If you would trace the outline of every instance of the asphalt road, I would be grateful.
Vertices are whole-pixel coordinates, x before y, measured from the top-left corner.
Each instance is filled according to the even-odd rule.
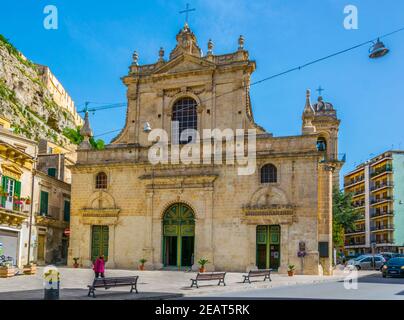
[[[357,289],[346,289],[344,285],[344,281],[337,281],[314,284],[289,286],[273,288],[263,289],[248,290],[211,295],[197,298],[198,299],[224,299],[228,298],[253,299],[340,299],[344,299],[399,300],[404,300],[404,278],[382,278],[381,273],[378,272],[374,274],[363,276],[359,275],[357,285]]]

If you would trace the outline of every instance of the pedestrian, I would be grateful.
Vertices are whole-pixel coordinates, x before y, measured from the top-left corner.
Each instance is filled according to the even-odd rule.
[[[103,278],[104,278],[105,266],[104,256],[102,255],[96,259],[96,260],[94,264],[93,269],[95,273],[95,277],[98,278],[101,276]]]

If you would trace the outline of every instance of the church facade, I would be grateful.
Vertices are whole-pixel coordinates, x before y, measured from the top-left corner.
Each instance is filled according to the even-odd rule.
[[[166,60],[162,48],[157,63],[139,66],[136,52],[128,74],[122,78],[127,88],[127,106],[126,124],[119,135],[103,150],[92,150],[88,142],[91,132],[88,116],[82,129],[85,140],[79,148],[77,162],[72,168],[71,234],[68,263],[72,266],[74,257],[82,266],[89,267],[97,256],[104,255],[110,268],[137,268],[141,259],[147,259],[146,268],[155,269],[192,267],[196,269],[199,258],[208,259],[207,270],[245,271],[256,268],[272,268],[284,273],[290,264],[295,265],[297,274],[332,274],[332,188],[337,182],[342,161],[338,159],[338,131],[340,122],[332,105],[321,98],[314,105],[310,101],[310,92],[307,90],[302,119],[302,134],[297,136],[275,137],[254,122],[250,100],[250,77],[256,67],[244,47],[244,37],[239,37],[237,50],[231,54],[217,55],[213,54],[213,43],[209,41],[207,55],[202,55],[194,34],[186,24],[176,36],[177,44]],[[181,151],[190,144],[175,138],[174,121],[180,134],[186,129],[193,129],[202,136],[203,129],[237,130],[244,129],[246,133],[243,138],[247,144],[251,132],[256,132],[254,153],[256,161],[254,171],[240,176],[238,164],[196,161],[190,163],[174,162],[150,163],[150,150],[158,141],[150,138],[150,129],[162,129],[168,133],[169,145]],[[223,139],[213,138],[208,141],[213,145]]]

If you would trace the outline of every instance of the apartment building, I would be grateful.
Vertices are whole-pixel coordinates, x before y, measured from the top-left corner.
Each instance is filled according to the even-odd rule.
[[[355,169],[344,176],[344,191],[352,194],[352,203],[359,214],[359,218],[355,223],[355,229],[345,231],[345,248],[348,255],[354,255],[371,252],[373,247],[375,252],[397,252],[404,253],[404,151],[392,150],[383,153],[359,165]]]

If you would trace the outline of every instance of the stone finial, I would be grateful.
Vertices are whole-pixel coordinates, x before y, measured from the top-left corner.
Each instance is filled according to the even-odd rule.
[[[89,141],[93,134],[92,130],[90,126],[88,110],[85,115],[84,124],[82,128],[80,129],[80,133],[84,138],[82,142],[80,143],[79,148],[82,149],[90,149],[91,147],[91,145]]]
[[[311,123],[315,116],[315,113],[313,108],[311,104],[310,97],[311,93],[310,90],[306,90],[306,101],[304,110],[302,118],[303,121],[302,126],[302,134],[304,135],[314,133],[316,132],[316,127]]]
[[[208,49],[207,54],[210,55],[214,54],[213,53],[213,49],[214,45],[212,40],[210,38],[207,45],[208,47]]]
[[[238,41],[238,46],[239,44],[238,50],[244,50],[244,46],[245,40],[243,36],[241,35],[240,34]]]
[[[133,60],[132,65],[136,65],[137,67],[139,58],[137,51],[134,51],[133,56],[132,54]]]
[[[165,52],[163,48],[161,47],[160,46],[159,55],[159,60],[157,61],[162,62],[164,61],[164,56]]]
[[[304,110],[304,114],[314,114],[314,110],[311,104],[310,98],[311,94],[311,92],[308,88],[306,91],[306,101]]]

